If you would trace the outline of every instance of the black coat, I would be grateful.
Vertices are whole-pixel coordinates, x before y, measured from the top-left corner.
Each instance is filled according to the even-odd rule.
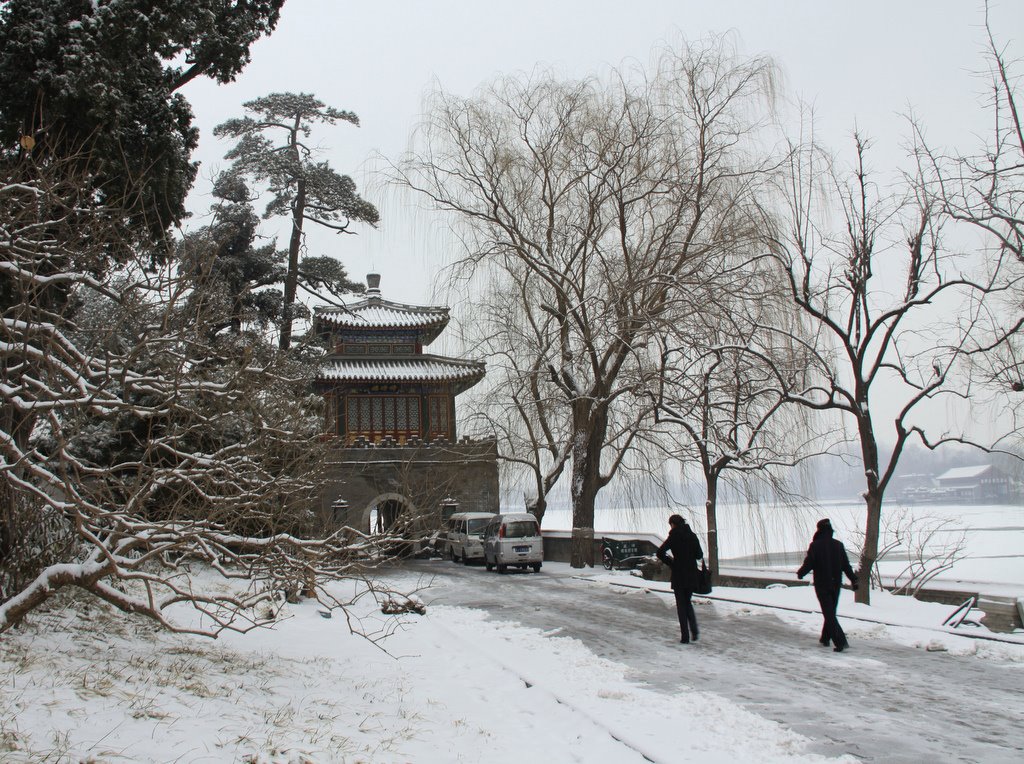
[[[831,589],[838,591],[841,587],[844,572],[851,582],[856,585],[856,575],[852,569],[845,549],[842,543],[834,539],[831,529],[821,529],[816,532],[809,547],[803,564],[796,573],[799,579],[813,571],[815,587]]]
[[[671,589],[682,589],[692,591],[696,588],[697,580],[697,568],[696,561],[703,558],[703,553],[699,540],[687,524],[670,529],[668,537],[658,549],[657,556],[660,560],[671,568]],[[671,558],[666,554],[671,551]]]

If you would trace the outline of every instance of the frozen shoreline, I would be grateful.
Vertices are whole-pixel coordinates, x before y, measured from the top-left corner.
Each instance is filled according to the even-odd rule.
[[[925,522],[944,522],[949,524],[928,541],[935,545],[964,534],[963,556],[952,567],[934,578],[935,587],[986,589],[986,593],[1004,596],[1024,596],[1024,507],[1013,505],[941,505],[890,506],[884,510],[882,547],[893,537],[886,524],[900,517]],[[723,505],[718,508],[719,546],[722,563],[731,567],[786,572],[798,565],[819,517],[830,517],[838,538],[847,546],[852,560],[856,557],[864,522],[864,506],[846,501],[813,505],[766,505],[754,508],[747,505]],[[659,507],[606,508],[595,511],[595,534],[622,533],[664,537],[667,516],[675,511],[683,515],[706,544],[707,538],[703,507]],[[545,531],[572,529],[571,513],[567,508],[548,509],[542,522]],[[905,549],[895,550],[878,565],[883,576],[898,576],[911,554]]]

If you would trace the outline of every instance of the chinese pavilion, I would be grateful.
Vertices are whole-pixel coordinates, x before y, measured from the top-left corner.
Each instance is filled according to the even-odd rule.
[[[352,445],[360,437],[373,444],[389,437],[402,445],[411,438],[433,439],[439,437],[456,440],[454,397],[479,382],[485,374],[483,363],[425,354],[422,349],[438,337],[449,321],[449,309],[445,307],[422,307],[387,301],[380,296],[380,275],[370,274],[365,300],[349,306],[316,310],[314,329],[326,340],[330,350],[322,366],[319,382],[327,403],[326,432],[344,439],[346,445]]]
[[[315,384],[325,399],[325,433],[334,445],[331,472],[323,509],[337,521],[362,530],[385,530],[403,515],[424,519],[457,506],[463,511],[498,511],[496,449],[494,441],[457,440],[455,397],[484,379],[484,363],[424,353],[423,349],[435,340],[447,326],[450,316],[448,307],[407,305],[382,298],[379,274],[369,274],[365,299],[343,307],[317,308],[312,327],[328,348]]]

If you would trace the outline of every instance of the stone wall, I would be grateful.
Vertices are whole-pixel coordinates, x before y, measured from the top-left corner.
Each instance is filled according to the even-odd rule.
[[[401,446],[390,438],[373,445],[360,439],[351,447],[337,446],[331,453],[327,474],[327,484],[321,502],[322,515],[330,523],[349,526],[362,531],[368,531],[372,511],[385,503],[394,502],[401,506],[403,518],[415,518],[416,527],[428,529],[440,527],[443,502],[448,498],[457,505],[456,512],[499,512],[499,495],[496,442],[492,440],[472,441],[466,437],[454,444],[440,438],[428,443],[414,438]],[[347,503],[347,507],[334,506],[339,499]]]
[[[609,533],[596,533],[593,542],[595,566],[602,567],[602,544],[605,537],[620,541],[628,540],[637,542],[639,547],[639,553],[643,555],[654,555],[660,543],[661,539],[645,534],[632,534],[613,532]],[[567,562],[571,561],[571,531],[554,531],[542,530],[544,549],[544,560]]]

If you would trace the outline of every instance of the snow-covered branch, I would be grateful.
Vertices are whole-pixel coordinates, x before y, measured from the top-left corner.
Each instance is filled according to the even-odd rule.
[[[73,185],[64,198],[41,180],[0,185],[0,364],[4,371],[0,387],[0,632],[12,627],[66,586],[79,588],[125,611],[149,617],[165,628],[214,636],[223,629],[248,630],[272,618],[262,606],[302,592],[325,598],[323,584],[341,577],[362,577],[406,539],[371,537],[346,529],[326,533],[317,509],[324,452],[316,445],[322,414],[307,385],[309,367],[252,336],[220,338],[206,328],[223,317],[187,298],[193,285],[171,268],[154,275],[146,252],[132,260],[111,215],[79,215],[70,227],[60,211],[76,208]],[[216,583],[217,576],[248,580],[249,589],[240,595]],[[107,253],[117,247],[122,255],[116,262]]]

